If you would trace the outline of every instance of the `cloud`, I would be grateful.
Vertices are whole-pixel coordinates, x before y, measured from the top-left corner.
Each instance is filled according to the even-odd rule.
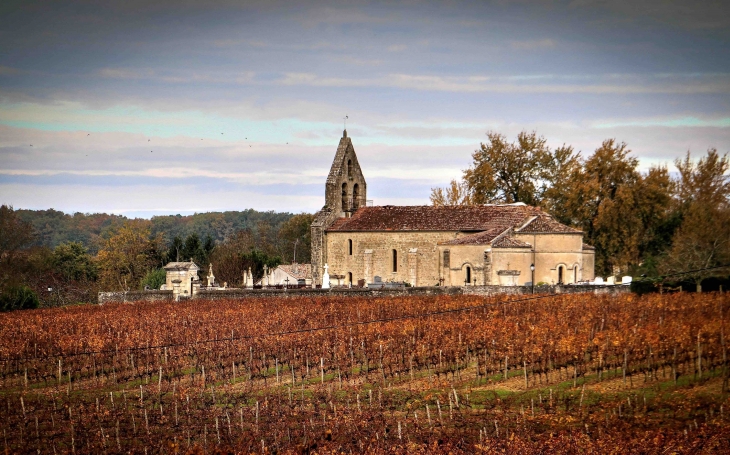
[[[556,47],[556,41],[549,38],[539,40],[517,41],[510,41],[509,43],[512,48],[516,50],[539,50],[552,49]]]
[[[524,78],[522,83],[515,83],[516,77],[460,76],[453,77],[399,73],[373,78],[348,78],[326,77],[311,73],[287,73],[283,77],[274,80],[273,84],[289,86],[340,87],[384,87],[423,91],[473,93],[534,93],[557,94],[596,94],[601,95],[622,94],[730,94],[730,74],[674,76],[660,75],[641,76],[637,75],[598,75],[584,78],[591,83],[560,83],[562,78],[539,77],[552,83],[531,83],[530,78]]]

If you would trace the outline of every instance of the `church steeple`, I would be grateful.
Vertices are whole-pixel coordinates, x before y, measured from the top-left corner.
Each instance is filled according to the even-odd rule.
[[[359,164],[352,142],[345,129],[342,136],[327,179],[325,194],[325,205],[340,217],[347,216],[359,208],[366,206],[366,182]]]

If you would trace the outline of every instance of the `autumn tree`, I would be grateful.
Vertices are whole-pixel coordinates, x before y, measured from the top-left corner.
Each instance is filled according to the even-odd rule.
[[[730,178],[727,174],[730,169],[730,161],[727,154],[720,156],[716,149],[711,148],[698,162],[693,161],[689,151],[684,159],[674,161],[680,175],[677,184],[677,204],[682,217],[681,224],[672,240],[672,246],[661,266],[663,272],[667,274],[678,274],[693,281],[696,285],[698,293],[702,290],[701,284],[703,279],[719,272],[714,267],[730,264]]]
[[[433,206],[450,206],[473,205],[471,196],[468,185],[463,181],[451,180],[450,185],[445,188],[432,188],[431,191],[430,201]]]
[[[471,200],[474,204],[523,202],[530,205],[535,205],[539,202],[542,190],[541,174],[550,157],[550,153],[544,138],[535,132],[524,132],[519,133],[516,142],[508,142],[505,136],[494,132],[487,133],[488,141],[472,154],[472,166],[464,172],[463,179],[469,189]]]
[[[103,287],[109,290],[122,290],[126,291],[138,287],[141,279],[151,270],[160,267],[162,260],[162,239],[161,235],[151,238],[150,233],[150,223],[143,220],[133,220],[126,223],[113,235],[103,243],[97,257],[100,273],[100,280]]]
[[[294,216],[282,224],[278,234],[282,259],[287,262],[307,263],[311,262],[311,225],[314,218],[312,214],[303,213]]]

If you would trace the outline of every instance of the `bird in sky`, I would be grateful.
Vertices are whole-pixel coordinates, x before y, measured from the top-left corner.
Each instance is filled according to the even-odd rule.
[[[28,145],[32,147],[33,145],[32,144]]]
[[[150,139],[148,139],[148,142],[150,142]]]
[[[150,152],[153,153],[153,151]]]

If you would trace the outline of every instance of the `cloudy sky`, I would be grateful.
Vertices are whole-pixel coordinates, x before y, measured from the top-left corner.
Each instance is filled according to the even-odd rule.
[[[45,2],[8,0],[0,4],[0,202],[22,208],[121,213],[131,216],[247,209],[314,212],[324,203],[324,181],[343,130],[344,116],[368,184],[368,198],[379,204],[427,204],[430,188],[459,177],[488,130],[514,137],[521,130],[537,130],[553,146],[569,143],[587,156],[607,137],[626,142],[644,168],[656,163],[668,163],[690,150],[698,157],[709,147],[730,151],[730,9],[725,1],[574,1],[318,2],[299,7],[273,1],[81,1]]]

